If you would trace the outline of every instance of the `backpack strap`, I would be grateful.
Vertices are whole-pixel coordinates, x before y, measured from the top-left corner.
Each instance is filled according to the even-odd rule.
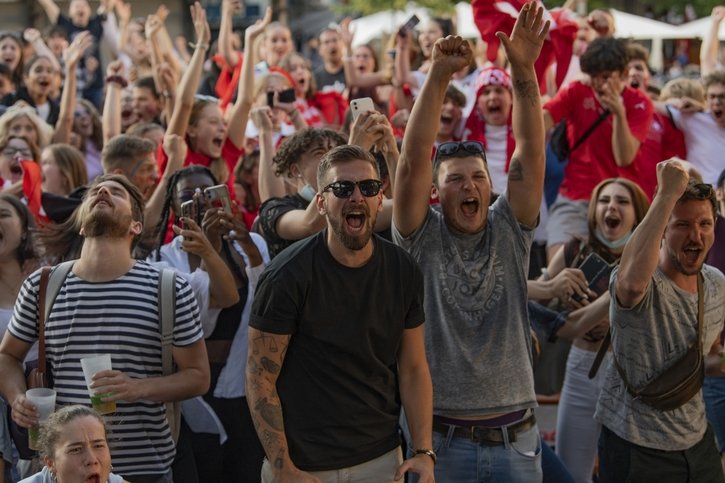
[[[66,278],[76,261],[77,260],[70,260],[61,263],[50,269],[47,285],[47,290],[44,299],[44,319],[46,320],[49,315],[56,298]]]
[[[163,268],[160,273],[159,292],[159,300],[158,304],[161,329],[162,369],[163,375],[169,375],[173,373],[173,358],[172,351],[173,333],[175,321],[176,287],[176,275],[174,271],[167,268]]]

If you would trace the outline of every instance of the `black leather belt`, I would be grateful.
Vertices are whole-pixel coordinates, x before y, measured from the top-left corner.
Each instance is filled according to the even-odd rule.
[[[437,421],[435,416],[433,422],[433,431],[441,434],[447,436],[450,427],[454,426],[453,436],[459,438],[470,440],[479,444],[487,446],[498,446],[504,444],[504,429],[508,434],[508,442],[515,442],[517,434],[525,431],[535,426],[536,422],[535,416],[532,412],[527,418],[506,427],[496,427],[474,426],[467,427],[451,425]]]

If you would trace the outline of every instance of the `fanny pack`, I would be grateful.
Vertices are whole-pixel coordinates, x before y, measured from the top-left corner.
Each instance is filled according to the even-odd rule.
[[[698,314],[697,341],[690,346],[684,356],[677,360],[673,365],[643,387],[638,389],[633,387],[627,379],[624,371],[618,362],[616,357],[612,357],[614,364],[628,392],[635,400],[639,400],[653,408],[663,411],[673,410],[682,406],[698,393],[704,382],[703,335],[704,301],[702,278],[701,273],[698,277]],[[611,339],[611,333],[608,333],[600,348],[590,373],[591,379],[600,365],[597,362],[606,350]]]

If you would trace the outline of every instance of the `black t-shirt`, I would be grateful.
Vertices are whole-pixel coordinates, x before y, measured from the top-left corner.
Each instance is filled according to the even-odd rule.
[[[327,229],[292,246],[272,261],[260,278],[256,291],[249,325],[264,332],[292,335],[276,387],[283,407],[285,430],[291,459],[301,470],[318,471],[337,469],[357,465],[382,455],[399,445],[398,426],[400,403],[397,379],[397,358],[403,331],[423,324],[423,278],[417,263],[404,250],[376,236],[373,256],[364,266],[356,268],[343,266],[332,257],[325,241]]]
[[[277,232],[277,223],[281,216],[290,211],[297,210],[305,210],[309,204],[302,196],[298,194],[288,196],[271,198],[265,201],[261,206],[259,212],[259,226],[267,243],[270,256],[272,259],[283,250],[297,241],[284,239],[279,236]]]
[[[333,73],[328,72],[322,64],[319,68],[314,71],[315,82],[317,87],[321,92],[334,91],[338,92],[342,94],[346,86],[344,71],[342,66],[337,72]]]

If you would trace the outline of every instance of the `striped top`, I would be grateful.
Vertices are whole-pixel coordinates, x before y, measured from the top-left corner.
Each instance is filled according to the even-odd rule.
[[[61,287],[46,324],[46,358],[51,366],[58,405],[82,404],[91,405],[80,362],[81,358],[104,353],[111,353],[113,369],[121,371],[133,379],[162,376],[160,326],[158,308],[158,289],[160,269],[138,260],[129,272],[112,281],[96,283],[84,281],[71,271]],[[108,435],[114,471],[124,475],[166,473],[175,455],[175,448],[165,416],[164,403],[140,400],[133,402],[118,401],[116,413],[105,416],[109,431]],[[39,269],[25,281],[18,297],[9,327],[10,334],[30,344],[37,340],[38,290],[40,275]],[[202,338],[202,334],[197,303],[187,282],[178,276],[176,282],[176,315],[173,346],[187,346]]]

